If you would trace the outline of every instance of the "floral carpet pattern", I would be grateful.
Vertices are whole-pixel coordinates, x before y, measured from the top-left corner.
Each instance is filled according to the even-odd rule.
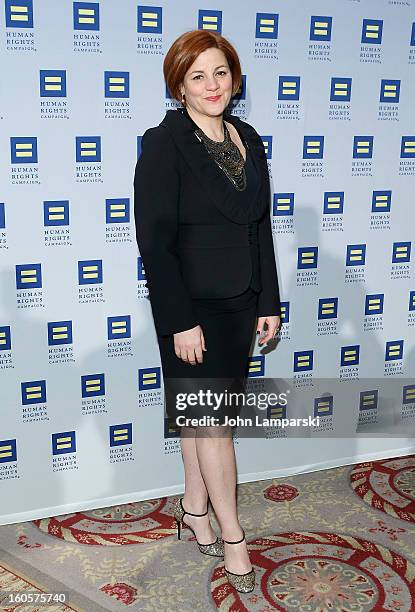
[[[244,484],[238,487],[238,506],[256,576],[256,589],[250,594],[240,594],[230,587],[224,572],[223,559],[200,555],[191,531],[186,528],[178,542],[172,512],[175,498],[165,498],[64,515],[0,527],[0,609],[8,612],[75,611],[131,610],[151,612],[175,609],[179,611],[268,612],[279,610],[302,612],[356,612],[379,611],[410,612],[415,610],[415,455],[363,463],[283,478]],[[7,604],[5,594],[10,591],[22,593],[66,593],[66,601],[38,607],[21,603]]]

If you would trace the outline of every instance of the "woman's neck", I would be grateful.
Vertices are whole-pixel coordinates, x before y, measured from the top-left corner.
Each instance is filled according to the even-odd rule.
[[[192,110],[190,110],[186,107],[186,111],[189,116],[198,127],[212,140],[220,142],[224,141],[224,123],[223,114],[218,116],[212,117],[207,116],[200,113],[196,113]]]

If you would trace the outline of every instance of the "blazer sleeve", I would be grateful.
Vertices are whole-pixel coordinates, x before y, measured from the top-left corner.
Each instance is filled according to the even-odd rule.
[[[281,316],[281,306],[279,286],[276,263],[270,215],[270,185],[265,152],[262,138],[257,134],[260,143],[260,147],[263,153],[265,166],[267,186],[265,191],[268,204],[264,215],[260,220],[258,226],[258,232],[260,263],[260,268],[262,289],[258,296],[257,316]]]
[[[193,314],[191,298],[182,278],[176,245],[178,226],[178,210],[180,179],[176,163],[176,148],[166,128],[158,126],[147,129],[142,138],[141,145],[142,153],[136,164],[134,180],[134,211],[137,241],[145,272],[155,327],[158,334],[164,336],[193,328],[198,324]]]

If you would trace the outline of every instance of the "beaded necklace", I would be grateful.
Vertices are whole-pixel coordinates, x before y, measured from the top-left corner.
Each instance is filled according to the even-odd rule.
[[[247,185],[245,167],[245,161],[238,147],[231,139],[228,129],[224,121],[224,140],[220,142],[212,140],[198,127],[194,132],[199,141],[203,143],[209,154],[225,174],[238,191],[244,191]]]

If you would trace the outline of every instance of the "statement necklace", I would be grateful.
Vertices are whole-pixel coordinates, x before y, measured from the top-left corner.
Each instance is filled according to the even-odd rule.
[[[199,128],[194,131],[195,135],[204,145],[210,155],[232,183],[238,191],[244,191],[247,185],[245,167],[245,162],[241,153],[238,147],[231,139],[228,129],[224,121],[224,140],[220,142],[212,140]]]

